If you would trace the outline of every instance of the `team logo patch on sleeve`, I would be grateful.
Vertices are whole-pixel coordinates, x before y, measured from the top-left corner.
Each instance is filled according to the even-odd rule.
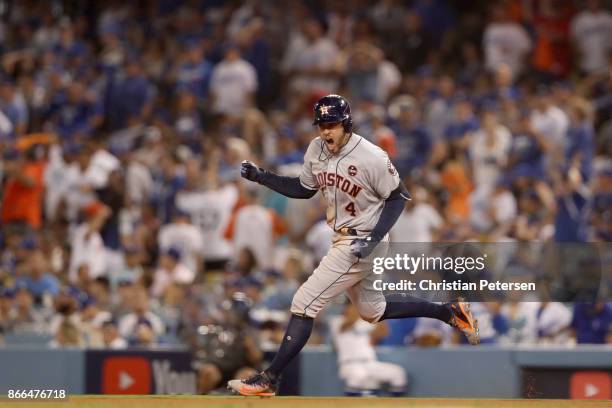
[[[348,168],[348,174],[351,176],[355,176],[357,173],[357,167],[353,165],[350,165]]]
[[[396,170],[391,161],[392,160],[388,160],[387,166],[388,168],[388,170],[391,175],[395,175],[396,174]]]

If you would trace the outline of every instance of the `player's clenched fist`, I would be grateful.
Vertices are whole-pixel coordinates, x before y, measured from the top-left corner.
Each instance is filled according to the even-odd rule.
[[[372,253],[379,241],[370,236],[356,239],[351,242],[350,247],[351,251],[353,255],[359,258],[366,258]]]
[[[264,172],[264,170],[256,165],[252,162],[247,160],[243,160],[241,164],[241,176],[246,179],[252,181],[259,183]]]

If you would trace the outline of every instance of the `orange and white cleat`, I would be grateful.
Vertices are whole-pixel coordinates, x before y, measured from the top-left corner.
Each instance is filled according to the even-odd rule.
[[[276,384],[264,371],[251,377],[245,380],[241,380],[235,379],[228,382],[227,388],[243,396],[252,396],[271,397],[276,395]]]
[[[471,345],[477,345],[480,341],[479,335],[478,320],[474,318],[471,312],[469,302],[464,301],[464,299],[460,297],[454,302],[449,303],[452,312],[452,316],[449,322],[450,325],[460,330],[465,336]]]

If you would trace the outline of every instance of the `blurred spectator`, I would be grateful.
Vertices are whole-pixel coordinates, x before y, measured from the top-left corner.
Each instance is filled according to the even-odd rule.
[[[541,302],[536,311],[536,323],[538,342],[540,344],[567,344],[568,338],[568,330],[570,327],[572,316],[571,312],[564,304],[557,302]]]
[[[196,276],[196,272],[190,269],[181,262],[181,251],[175,247],[171,247],[160,255],[159,267],[155,273],[153,285],[151,289],[151,293],[154,297],[158,297],[162,296],[168,287],[173,284],[186,285],[192,284]]]
[[[444,166],[441,175],[441,183],[448,195],[445,210],[445,217],[452,223],[459,223],[467,220],[469,216],[470,210],[469,196],[473,189],[472,183],[468,175],[468,169],[463,155],[458,148],[451,148],[449,159]]]
[[[571,326],[574,331],[574,335],[578,344],[608,344],[612,343],[612,308],[609,303],[601,301],[594,304],[576,303],[573,308],[573,314]]]
[[[474,133],[470,142],[469,151],[473,170],[473,177],[476,189],[484,189],[490,191],[500,177],[507,163],[512,137],[508,129],[499,123],[495,112],[489,111],[485,111],[481,116],[481,128]]]
[[[438,234],[444,225],[444,221],[434,206],[429,203],[428,195],[426,190],[420,186],[416,186],[411,190],[412,200],[407,201],[405,209],[390,232],[392,242],[401,242],[428,243],[436,241]]]
[[[433,139],[437,141],[441,139],[452,118],[454,103],[456,89],[456,85],[453,79],[449,76],[442,76],[438,82],[437,91],[433,98],[426,106],[425,117],[426,125]]]
[[[593,234],[593,239],[597,241],[610,242],[612,238],[612,168],[601,171],[596,177],[593,189],[593,206],[591,216],[591,220],[594,229]]]
[[[113,319],[106,321],[102,323],[102,332],[103,344],[105,348],[113,349],[116,350],[120,349],[124,349],[128,347],[127,341],[119,335],[117,324]]]
[[[14,297],[14,313],[11,317],[9,325],[14,333],[24,333],[37,334],[45,333],[47,329],[44,313],[34,307],[34,297],[28,290],[24,284],[16,287]]]
[[[374,143],[383,149],[392,160],[396,158],[397,154],[397,137],[395,133],[392,129],[385,125],[386,113],[383,107],[379,106],[374,106],[369,114],[371,118],[371,136]]]
[[[86,268],[89,278],[94,279],[107,273],[107,261],[104,249],[104,245],[100,231],[110,214],[110,210],[100,202],[93,202],[83,209],[87,220],[76,228],[72,241],[72,246],[69,270],[69,277],[70,281],[75,282],[80,269]]]
[[[567,145],[567,131],[569,124],[569,120],[565,112],[553,102],[550,89],[542,87],[538,89],[537,94],[533,100],[533,109],[531,115],[529,132],[533,133],[538,140],[545,148],[549,156],[549,160],[553,163],[559,163],[562,155]]]
[[[152,108],[152,103],[155,93],[155,89],[144,74],[140,60],[137,56],[130,56],[125,63],[124,71],[119,71],[114,74],[108,85],[105,108],[107,123],[111,130],[115,130],[123,128],[135,122],[144,120],[149,114]]]
[[[577,51],[576,59],[583,74],[593,74],[606,68],[607,64],[607,56],[612,48],[612,14],[603,8],[599,0],[588,0],[586,9],[581,11],[574,16],[571,22],[571,36]]]
[[[433,41],[430,35],[423,26],[421,18],[415,11],[408,11],[404,16],[404,23],[402,27],[402,35],[397,37],[395,41],[401,41],[401,46],[394,47],[395,50],[401,51],[397,56],[400,62],[400,67],[403,72],[413,73],[428,62],[428,57],[432,49]]]
[[[220,187],[215,187],[208,189],[204,188],[204,181],[199,171],[199,163],[193,161],[187,169],[187,175],[186,186],[176,195],[176,205],[178,209],[189,214],[193,223],[200,228],[205,244],[203,255],[207,269],[219,269],[232,257],[232,248],[230,242],[224,237],[224,233],[230,219],[231,212],[238,199],[238,192],[235,184],[227,184]]]
[[[103,118],[101,110],[103,105],[91,95],[89,95],[83,83],[74,80],[67,88],[62,98],[55,101],[54,105],[49,113],[53,127],[57,132],[61,140],[67,140],[71,141],[77,139],[81,140],[90,136],[92,132],[102,124]]]
[[[57,330],[55,334],[54,339],[50,342],[49,346],[52,348],[75,347],[83,347],[86,345],[81,332],[77,324],[67,318],[62,321]]]
[[[567,144],[566,156],[567,162],[577,166],[580,170],[583,181],[587,183],[591,181],[592,166],[594,147],[593,142],[594,138],[594,134],[592,126],[592,113],[588,102],[579,98],[573,98],[569,107],[569,115],[570,125],[567,132]]]
[[[5,132],[13,138],[25,134],[28,129],[28,111],[25,99],[20,90],[16,86],[14,79],[6,76],[0,80],[0,110],[6,117],[10,121],[12,132]]]
[[[409,96],[400,96],[393,100],[390,110],[391,116],[395,119],[391,127],[397,137],[397,154],[395,158],[394,163],[398,170],[400,176],[408,176],[414,171],[418,171],[427,163],[431,147],[431,139],[429,134],[422,122],[420,112],[415,100]]]
[[[246,109],[252,106],[254,100],[254,96],[258,86],[256,73],[252,65],[243,59],[236,44],[227,44],[225,49],[224,58],[213,70],[210,85],[212,101],[212,112],[234,118],[240,117]]]
[[[517,202],[509,187],[507,180],[501,178],[491,190],[481,189],[474,192],[470,200],[471,212],[470,218],[471,224],[477,231],[492,233],[492,237],[499,238],[505,236],[516,219],[517,213]]]
[[[158,165],[154,170],[158,170],[153,173],[154,184],[152,201],[155,209],[155,216],[163,223],[169,222],[175,209],[175,205],[176,195],[185,183],[184,167],[182,166],[178,157],[175,153],[164,153],[159,159]]]
[[[587,239],[587,227],[588,193],[585,187],[582,183],[582,179],[578,167],[572,167],[553,174],[554,185],[554,189],[557,205],[557,212],[555,220],[555,242],[585,242]]]
[[[144,347],[158,345],[158,337],[165,333],[165,328],[160,318],[150,310],[149,298],[144,287],[137,286],[133,288],[131,303],[132,312],[124,316],[119,320],[118,325],[120,335],[126,339],[131,346]]]
[[[391,62],[385,59],[382,50],[372,44],[365,41],[362,41],[345,48],[338,62],[338,69],[342,71],[347,84],[347,93],[350,99],[355,106],[359,106],[362,102],[371,102],[384,103],[391,94],[399,87],[401,79],[401,75],[397,67]]]
[[[509,173],[511,178],[526,176],[537,178],[542,178],[544,175],[544,159],[546,152],[546,142],[540,133],[533,131],[530,116],[523,112],[518,121],[517,126],[513,131],[511,146],[509,156],[508,165]]]
[[[284,227],[278,215],[271,209],[266,208],[259,203],[257,197],[258,189],[247,190],[245,198],[245,205],[238,209],[235,216],[235,221],[231,233],[233,240],[234,251],[239,251],[246,247],[254,254],[256,262],[259,267],[264,269],[271,266],[274,259],[274,247],[277,237],[284,232]]]
[[[43,189],[45,165],[41,146],[34,146],[24,154],[12,149],[5,151],[3,171],[6,176],[2,204],[2,224],[21,223],[35,229],[42,227],[42,215]]]
[[[29,256],[24,267],[26,275],[18,277],[14,285],[21,287],[25,287],[34,297],[35,302],[39,305],[43,304],[50,305],[52,297],[59,294],[60,284],[56,277],[51,274],[48,268],[48,262],[43,253],[39,249],[35,249]]]
[[[388,333],[385,321],[374,325],[361,319],[355,306],[350,303],[346,303],[343,314],[330,319],[330,326],[335,347],[338,354],[339,376],[345,383],[345,394],[353,396],[370,395],[377,393],[383,384],[390,384],[389,392],[394,396],[402,396],[406,390],[406,375],[402,367],[394,364],[377,361],[376,353],[373,346]]]
[[[288,91],[303,94],[314,92],[325,94],[332,92],[337,89],[338,79],[336,68],[337,59],[339,55],[339,48],[332,40],[325,36],[325,31],[321,22],[312,17],[300,22],[301,32],[288,45],[283,63],[283,67],[290,80]]]
[[[483,39],[483,44],[485,60],[485,65],[489,70],[493,71],[501,64],[507,64],[516,78],[525,68],[525,61],[527,54],[532,49],[532,44],[527,32],[521,25],[511,20],[502,4],[494,4],[491,9],[491,15],[492,19],[485,29]]]
[[[200,140],[202,129],[202,122],[200,113],[197,109],[197,104],[196,95],[187,91],[183,91],[177,94],[176,109],[176,120],[174,124],[175,130],[181,142],[190,148],[195,152],[201,151]]]
[[[160,252],[166,252],[173,248],[180,248],[181,262],[191,271],[197,275],[203,268],[203,262],[204,242],[201,230],[196,226],[192,224],[188,214],[177,209],[173,215],[172,222],[161,227],[158,236],[158,240]]]
[[[570,72],[571,67],[570,60],[571,53],[569,37],[571,10],[572,6],[568,3],[556,0],[545,0],[537,3],[533,19],[533,25],[535,33],[533,56],[533,66],[539,75],[542,81],[547,82],[567,77]]]
[[[197,96],[199,100],[204,100],[208,92],[210,77],[212,73],[212,65],[208,62],[204,56],[201,43],[196,41],[192,41],[187,44],[183,53],[173,70],[171,76],[176,85],[176,90],[181,91],[186,91]]]

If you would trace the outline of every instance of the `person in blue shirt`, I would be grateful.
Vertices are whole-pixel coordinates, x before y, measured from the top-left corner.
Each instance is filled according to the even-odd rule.
[[[209,83],[212,72],[212,65],[204,56],[201,43],[196,41],[191,41],[186,44],[183,62],[179,64],[173,73],[176,89],[182,91],[186,91],[196,95],[200,102],[203,102],[208,92]]]
[[[148,115],[152,108],[152,103],[155,95],[155,91],[153,86],[145,76],[142,71],[141,64],[137,56],[131,56],[126,62],[124,71],[116,73],[110,82],[107,91],[105,108],[107,123],[112,130],[121,129],[129,125],[130,121],[135,121],[144,120]]]
[[[555,242],[584,242],[587,240],[588,200],[579,169],[575,166],[559,171],[550,173],[553,178],[557,209],[555,220]]]
[[[391,128],[395,133],[397,137],[397,153],[394,163],[400,175],[404,177],[417,170],[423,167],[428,161],[432,145],[432,139],[429,132],[423,124],[420,118],[420,113],[416,104],[412,99],[407,98],[398,104],[399,114],[396,121],[391,124]]]
[[[570,117],[570,126],[567,132],[567,137],[568,145],[566,151],[566,159],[569,165],[574,162],[579,163],[580,172],[584,181],[588,183],[591,178],[594,147],[594,131],[590,121],[591,111],[590,107],[587,101],[580,98],[574,98],[570,103],[569,115]]]
[[[75,81],[68,88],[63,103],[60,104],[54,115],[58,133],[60,137],[65,140],[72,140],[75,138],[88,136],[94,128],[102,122],[102,117],[98,111],[94,100],[89,100],[86,93],[87,91],[82,83]]]
[[[530,117],[529,111],[525,110],[521,114],[517,128],[513,130],[513,137],[509,157],[508,168],[510,176],[512,180],[522,176],[528,176],[537,179],[542,179],[544,176],[544,167],[543,162],[544,148],[537,135],[531,132]]]
[[[573,316],[571,326],[574,331],[577,344],[612,344],[612,306],[608,303],[600,301],[593,303],[575,303],[573,311]]]
[[[454,110],[454,118],[444,131],[444,136],[448,142],[452,144],[460,142],[468,133],[477,131],[479,128],[479,123],[474,111],[473,105],[467,98],[459,98],[456,102]]]
[[[47,267],[47,261],[41,250],[34,249],[24,263],[26,274],[16,279],[15,284],[16,287],[27,289],[34,297],[35,303],[40,304],[44,295],[56,296],[59,292],[60,284],[57,278],[48,272]]]
[[[182,189],[185,184],[185,176],[184,171],[179,165],[179,160],[176,154],[168,154],[161,157],[159,164],[159,171],[153,173],[154,184],[152,204],[158,219],[163,223],[169,223],[175,210],[175,199],[178,192]]]

